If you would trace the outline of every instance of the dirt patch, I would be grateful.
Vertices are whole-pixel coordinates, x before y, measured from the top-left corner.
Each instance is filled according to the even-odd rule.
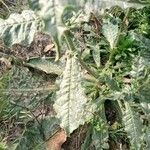
[[[83,125],[85,126],[81,126],[73,132],[70,136],[71,137],[68,137],[66,142],[62,145],[62,148],[64,148],[64,150],[80,150],[81,146],[83,143],[86,136],[87,131],[88,129],[88,125]]]

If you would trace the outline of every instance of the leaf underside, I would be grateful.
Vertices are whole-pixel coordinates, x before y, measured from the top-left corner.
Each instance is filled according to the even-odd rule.
[[[61,127],[65,129],[68,135],[69,134],[73,132],[73,131],[79,127],[79,125],[83,125],[85,122],[86,121],[92,117],[92,110],[90,110],[94,108],[89,107],[87,110],[87,104],[88,100],[84,92],[84,90],[82,87],[82,83],[81,72],[80,67],[76,58],[74,57],[70,58],[68,58],[67,61],[66,66],[60,86],[60,90],[56,93],[56,100],[54,106],[58,118],[61,119]]]
[[[142,139],[142,128],[143,126],[138,114],[136,114],[136,113],[133,109],[128,102],[125,102],[125,110],[123,114],[123,122],[125,126],[125,131],[126,131],[129,138],[130,138],[131,148],[136,149],[134,150],[139,150],[141,146],[142,141],[141,137]]]
[[[60,64],[53,61],[55,60],[45,59],[40,58],[36,58],[34,59],[30,59],[26,64],[26,65],[42,71],[43,71],[48,74],[52,74],[61,75],[63,71],[63,66]]]
[[[9,46],[14,45],[12,44],[20,43],[25,45],[30,44],[33,40],[34,35],[37,31],[42,29],[42,21],[35,15],[33,11],[28,10],[24,10],[21,14],[16,14],[18,13],[11,14],[7,20],[0,19],[0,36],[3,40],[6,45]]]
[[[110,48],[113,49],[114,47],[115,41],[117,37],[119,29],[118,31],[118,25],[116,24],[114,24],[109,21],[108,21],[104,23],[102,29],[103,29],[103,33],[110,45]]]

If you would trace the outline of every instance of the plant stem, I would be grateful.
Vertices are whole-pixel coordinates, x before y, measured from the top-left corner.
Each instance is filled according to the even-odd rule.
[[[66,30],[64,34],[65,40],[66,38],[67,45],[70,51],[75,52],[76,50],[76,49],[71,38],[71,34],[69,30],[67,30],[67,32]]]
[[[130,10],[130,8],[128,8],[126,12],[120,27],[117,37],[116,42],[115,41],[114,47],[116,47],[118,45],[119,39],[123,29],[124,25],[125,22],[129,14]]]
[[[71,34],[69,30],[67,30],[67,32],[66,30],[64,34],[69,50],[72,52],[76,52],[76,49],[73,42],[71,38]],[[98,77],[95,73],[95,72],[90,69],[84,62],[81,58],[80,55],[77,55],[77,57],[82,67],[87,70],[89,74],[93,76],[93,77],[97,79]]]
[[[79,55],[78,58],[78,59],[82,67],[87,70],[87,72],[95,78],[97,79],[98,77],[95,73],[95,72],[90,69],[83,61],[80,57]]]
[[[128,8],[126,12],[122,22],[119,30],[118,33],[117,37],[114,44],[114,48],[116,48],[118,44],[120,37],[121,34],[123,30],[125,22],[129,14],[130,8]],[[111,50],[111,51],[108,62],[111,62],[113,59],[113,57],[115,53],[115,49]]]

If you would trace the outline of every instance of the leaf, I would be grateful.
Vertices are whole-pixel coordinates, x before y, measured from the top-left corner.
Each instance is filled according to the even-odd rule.
[[[60,64],[56,62],[53,62],[55,61],[51,59],[37,58],[32,58],[34,59],[30,59],[26,64],[26,65],[36,69],[38,69],[47,73],[48,74],[52,74],[61,75],[63,71],[63,66]]]
[[[53,138],[54,140],[60,131],[60,128],[58,124],[58,120],[56,118],[52,117],[45,117],[41,119],[39,119],[39,122],[28,122],[25,129],[21,135],[12,142],[9,145],[9,149],[16,150],[26,150],[30,149],[37,150],[50,150],[47,148],[54,146],[54,144],[49,145]],[[60,138],[59,141],[57,137],[57,141],[55,141],[56,144],[62,140]]]
[[[51,138],[47,141],[47,150],[61,150],[61,145],[65,142],[67,138],[66,134],[64,130],[61,130],[59,131]]]
[[[137,113],[138,112],[135,112],[128,102],[124,102],[125,106],[125,110],[123,110],[123,122],[125,126],[125,131],[127,132],[127,136],[129,137],[131,145],[131,149],[134,148],[132,149],[138,150],[140,149],[142,142],[142,128],[143,126],[139,116]]]
[[[81,146],[81,150],[84,150],[91,147],[92,145],[91,140],[92,142],[91,137],[91,135],[93,130],[91,129],[93,129],[92,126],[90,126],[87,131],[85,139],[82,145]]]
[[[60,85],[60,89],[57,93],[56,91],[56,100],[54,106],[54,108],[57,114],[57,116],[61,121],[61,127],[65,129],[66,133],[69,134],[71,133],[81,125],[82,125],[88,120],[92,117],[92,113],[93,111],[90,105],[89,105],[87,109],[87,104],[88,100],[84,92],[84,90],[82,87],[82,80],[80,67],[76,57],[74,56],[72,57],[67,59],[66,67],[63,73],[63,77],[61,82]]]
[[[142,57],[137,57],[133,60],[132,71],[131,69],[130,73],[133,78],[138,78],[146,76],[145,75],[145,70],[147,65],[148,67],[148,64],[146,60]]]
[[[144,135],[144,140],[146,143],[145,148],[144,146],[145,150],[149,150],[150,148],[150,123],[147,127],[146,125],[146,129]]]
[[[7,146],[6,141],[0,141],[0,150],[6,150],[7,148]]]
[[[105,21],[102,28],[104,36],[105,36],[110,45],[110,48],[113,49],[114,47],[115,41],[117,37],[119,29],[118,31],[118,25],[117,24],[113,24],[113,23],[107,20],[105,20]]]
[[[19,122],[23,122],[23,124],[27,121],[34,118],[34,117],[31,112],[35,113],[35,116],[39,116],[40,117],[46,113],[47,109],[50,105],[52,105],[51,95],[53,90],[56,90],[56,87],[52,85],[55,81],[56,80],[49,78],[47,78],[43,75],[37,76],[31,73],[28,68],[27,68],[20,66],[13,66],[11,70],[9,71],[7,77],[8,75],[7,81],[2,81],[7,83],[3,84],[0,87],[0,100],[3,101],[7,102],[7,109],[2,109],[3,113],[4,114],[2,118],[6,118],[9,122],[9,118],[12,116],[16,117],[19,121]],[[47,103],[47,106],[44,106],[44,103]],[[4,76],[6,76],[5,73]]]
[[[90,125],[87,131],[86,136],[84,142],[81,146],[81,150],[90,149],[90,148],[93,149],[98,150],[109,149],[108,140],[108,127],[106,118],[104,108],[104,103],[97,108],[99,109],[97,115],[95,115],[95,116],[92,120]]]
[[[143,107],[146,114],[149,115],[150,113],[150,91],[149,93],[150,89],[150,76],[147,76],[146,80],[144,80],[146,81],[142,80],[142,86],[140,83],[139,87],[140,86],[138,90],[137,94],[139,98],[141,106]]]
[[[8,46],[10,46],[17,43],[21,43],[25,45],[30,44],[33,40],[35,32],[36,32],[42,29],[43,27],[43,23],[38,16],[36,16],[34,12],[30,10],[25,10],[20,14],[16,14],[18,13],[11,14],[7,20],[0,19],[0,36],[4,41],[4,43]]]
[[[118,6],[124,9],[131,7],[137,8],[141,8],[145,6],[146,4],[147,3],[143,4],[141,3],[136,0],[131,0],[133,1],[129,0],[113,0],[115,1],[109,0],[95,0],[94,2],[99,5],[99,8],[104,8],[102,9],[109,8],[110,8],[114,6]]]
[[[54,134],[55,136],[56,132],[60,131],[59,122],[59,120],[57,118],[49,116],[46,116],[40,120],[40,126],[42,131],[44,135],[45,140],[46,140],[50,139]]]
[[[98,46],[97,45],[94,49],[93,47],[93,51],[92,55],[93,53],[93,58],[98,68],[99,66],[100,68],[101,63],[100,62],[101,59],[100,54],[100,50]]]
[[[140,53],[140,55],[143,59],[144,57],[145,65],[149,65],[150,67],[150,39],[146,38],[143,36],[136,33],[132,31],[130,33],[133,40],[137,41],[139,43],[142,50]]]
[[[105,114],[104,105],[101,105],[100,111],[99,113],[99,117],[98,115],[97,120],[98,126],[94,127],[92,133],[92,142],[95,147],[96,150],[98,150],[109,149],[108,140],[109,135],[108,134],[108,129],[107,122]]]

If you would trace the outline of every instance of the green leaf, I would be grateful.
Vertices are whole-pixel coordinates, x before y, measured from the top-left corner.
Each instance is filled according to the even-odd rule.
[[[94,115],[92,115],[93,109],[91,105],[87,106],[88,99],[86,96],[82,87],[82,80],[81,73],[81,69],[76,57],[74,56],[72,57],[67,59],[66,67],[63,73],[63,77],[61,82],[60,85],[60,89],[57,93],[56,91],[56,100],[54,106],[57,116],[61,121],[61,127],[65,129],[68,135],[69,134],[73,132],[73,131],[79,127],[79,125],[82,125]]]
[[[149,125],[144,128],[146,128],[145,131],[144,136],[144,140],[146,143],[144,148],[145,150],[149,150],[150,148],[150,122]],[[150,118],[149,117],[149,119],[150,119]]]
[[[82,150],[89,149],[91,149],[89,148],[93,146],[92,143],[91,137],[93,129],[93,127],[91,126],[89,126],[85,136],[84,142],[82,144],[80,149]]]
[[[118,31],[118,25],[111,22],[107,20],[105,20],[105,21],[102,28],[104,36],[105,36],[110,45],[110,48],[113,49],[114,47],[115,41],[117,37],[119,29]]]
[[[149,93],[150,89],[150,77],[149,75],[145,81],[143,79],[142,82],[142,86],[140,83],[140,87],[139,87],[137,95],[138,95],[140,102],[141,106],[143,107],[146,114],[149,115],[150,113],[150,91]]]
[[[113,0],[115,1],[109,0],[94,0],[100,3],[98,4],[102,7],[99,8],[105,8],[103,9],[108,8],[110,8],[114,6],[118,6],[124,9],[131,7],[137,8],[141,8],[145,6],[146,4],[147,3],[143,4],[140,2],[136,0]]]
[[[10,46],[16,43],[21,43],[25,45],[30,44],[33,40],[35,32],[36,32],[42,29],[43,27],[43,23],[38,16],[36,16],[34,12],[30,10],[25,10],[20,14],[16,14],[18,13],[11,14],[7,20],[0,19],[0,38],[2,38],[7,46]]]
[[[139,43],[142,50],[140,53],[140,55],[143,59],[144,57],[145,65],[149,65],[150,67],[150,39],[146,38],[143,36],[136,33],[132,31],[133,32],[130,32],[132,39],[137,41]]]
[[[93,47],[93,51],[92,55],[93,53],[93,58],[98,68],[99,66],[100,68],[101,63],[100,62],[101,57],[100,56],[100,50],[98,46],[97,45],[94,49]]]
[[[123,122],[125,127],[125,131],[126,131],[129,138],[130,139],[131,149],[138,150],[140,149],[142,142],[142,128],[143,126],[139,116],[138,112],[135,112],[128,102],[124,102],[125,106],[125,110],[121,111],[123,112]]]
[[[52,117],[44,117],[43,119],[39,120],[39,123],[35,122],[28,122],[24,131],[19,137],[15,139],[15,141],[8,144],[8,148],[12,150],[30,150],[28,149],[37,150],[46,150],[46,144],[45,142],[57,132],[61,128],[58,125],[58,120],[56,118]]]
[[[24,123],[29,120],[34,118],[34,117],[31,112],[36,112],[37,117],[41,113],[36,109],[43,109],[43,102],[48,104],[46,105],[52,105],[51,95],[53,90],[55,91],[57,89],[54,85],[53,83],[55,82],[54,78],[47,78],[43,75],[41,74],[37,76],[31,73],[28,68],[16,66],[13,66],[11,70],[9,71],[8,76],[9,77],[7,83],[5,83],[5,85],[0,87],[0,99],[2,102],[5,101],[7,105],[7,109],[2,109],[2,113],[0,114],[3,114],[2,118],[8,119],[12,117],[10,116],[16,116],[16,117],[19,121]]]
[[[30,59],[26,64],[28,66],[32,67],[36,69],[38,69],[47,73],[48,74],[52,74],[61,75],[63,71],[63,66],[60,64],[56,62],[53,62],[55,61],[51,59],[37,58],[32,58],[34,59]]]
[[[84,142],[81,146],[81,150],[90,149],[90,148],[93,149],[98,150],[109,149],[108,140],[109,135],[108,134],[108,127],[106,118],[105,113],[104,107],[104,103],[97,108],[99,109],[97,115],[95,115],[95,116],[92,120],[86,135]]]
[[[100,110],[101,109],[99,113],[99,116],[97,116],[97,124],[94,128],[93,126],[92,137],[92,142],[95,147],[96,150],[98,150],[109,149],[108,140],[109,135],[108,134],[108,127],[106,118],[105,114],[104,105],[101,105],[101,106]]]
[[[7,149],[7,145],[6,142],[0,141],[0,150],[6,150]]]
[[[60,130],[59,123],[58,119],[54,117],[46,116],[48,117],[44,117],[41,121],[41,128],[44,135],[45,140],[47,140],[51,137],[59,130]]]

